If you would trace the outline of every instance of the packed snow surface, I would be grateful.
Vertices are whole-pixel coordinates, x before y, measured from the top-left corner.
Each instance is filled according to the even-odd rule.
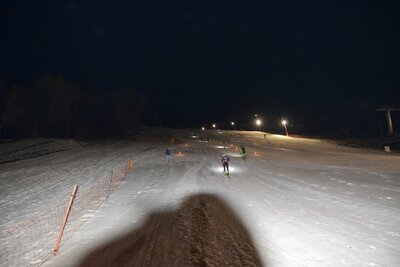
[[[114,166],[128,159],[133,159],[134,167],[125,180],[111,195],[107,203],[103,204],[72,237],[63,244],[58,254],[45,262],[44,266],[400,266],[400,156],[384,152],[343,147],[327,141],[289,137],[258,132],[230,131],[197,131],[160,129],[161,135],[176,137],[176,144],[170,145],[161,138],[129,138],[84,144],[69,140],[29,140],[3,145],[0,158],[1,226],[7,226],[19,221],[34,211],[40,211],[69,192],[74,182],[85,188]],[[223,175],[220,159],[224,152],[230,157],[230,178]],[[172,165],[167,165],[164,151],[168,145],[173,153]],[[247,160],[242,159],[239,154],[240,144],[247,148]]]

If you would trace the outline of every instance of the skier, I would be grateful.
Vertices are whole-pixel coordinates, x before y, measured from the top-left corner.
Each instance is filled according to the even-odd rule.
[[[247,156],[246,151],[246,150],[244,146],[242,144],[241,146],[241,150],[240,154],[242,158],[242,159],[246,159],[246,154]]]
[[[229,160],[230,160],[228,156],[225,154],[223,154],[221,159],[221,163],[222,163],[225,175],[229,176]]]
[[[169,165],[171,164],[171,152],[169,148],[166,148],[165,154],[166,156],[168,166]]]

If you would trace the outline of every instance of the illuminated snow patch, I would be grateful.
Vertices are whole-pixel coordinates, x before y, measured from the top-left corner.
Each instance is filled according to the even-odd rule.
[[[213,146],[214,148],[218,148],[223,149],[226,147],[222,146]]]
[[[272,134],[272,136],[284,139],[287,138],[291,138],[285,135]]]
[[[229,172],[230,174],[234,173],[238,173],[243,172],[242,168],[238,167],[229,166]],[[212,172],[219,173],[223,174],[223,166],[219,167],[213,166],[215,167],[211,167],[210,169]]]
[[[242,155],[235,153],[225,153],[228,155],[232,157],[237,157],[238,158],[242,157]]]

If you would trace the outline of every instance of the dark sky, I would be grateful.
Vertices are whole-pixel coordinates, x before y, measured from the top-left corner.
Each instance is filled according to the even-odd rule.
[[[8,82],[31,83],[44,72],[50,72],[85,86],[109,90],[122,86],[131,87],[148,96],[149,102],[148,121],[160,121],[171,126],[194,126],[214,121],[238,120],[245,124],[254,113],[262,114],[271,127],[282,115],[300,123],[309,123],[317,119],[345,120],[350,109],[374,111],[379,104],[399,104],[400,78],[400,1],[288,1],[124,1],[93,1],[92,5],[79,1],[28,1],[3,1],[0,5],[0,28],[1,32],[0,73]]]

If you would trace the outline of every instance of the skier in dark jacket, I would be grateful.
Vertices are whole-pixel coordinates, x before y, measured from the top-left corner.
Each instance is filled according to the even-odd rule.
[[[169,148],[166,148],[165,154],[167,159],[167,164],[171,164],[171,152]]]
[[[223,154],[221,160],[222,166],[223,164],[224,172],[227,172],[229,175],[229,160],[230,160],[228,156],[225,154]]]
[[[242,144],[241,149],[241,150],[240,154],[243,159],[246,159],[246,150],[244,146]]]

